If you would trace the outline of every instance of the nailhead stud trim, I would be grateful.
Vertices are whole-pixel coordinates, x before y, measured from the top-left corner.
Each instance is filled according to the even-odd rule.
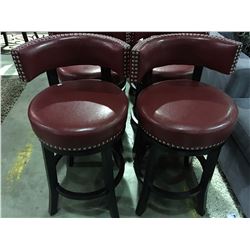
[[[206,146],[194,147],[185,147],[181,145],[176,145],[172,143],[168,142],[165,141],[160,139],[153,135],[141,126],[139,127],[150,137],[160,143],[168,146],[168,147],[180,149],[187,150],[202,150],[212,148],[220,145],[224,143],[224,141],[222,141],[218,143]]]
[[[40,138],[38,138],[42,143],[48,146],[53,149],[65,151],[82,151],[94,149],[102,146],[108,143],[109,143],[117,138],[124,130],[125,129],[123,129],[118,132],[118,133],[104,141],[99,143],[98,144],[85,147],[69,148],[67,146],[67,148],[50,144],[46,142]]]
[[[66,33],[62,34],[58,34],[45,37],[37,38],[39,39],[32,40],[21,45],[12,50],[11,53],[16,67],[19,75],[20,79],[24,81],[27,81],[21,62],[19,55],[20,50],[21,50],[35,44],[37,44],[43,41],[49,41],[58,38],[74,36],[79,38],[83,36],[88,37],[92,37],[103,38],[107,40],[115,42],[121,45],[126,53],[124,53],[124,61],[126,61],[126,66],[124,69],[124,74],[128,74],[127,60],[129,59],[127,51],[129,51],[130,47],[131,46],[124,41],[123,41],[117,38],[105,35],[90,33]]]
[[[27,81],[26,77],[24,73],[24,71],[22,67],[21,61],[18,53],[16,50],[12,50],[11,53],[12,57],[18,73],[19,77],[21,80],[26,82]]]
[[[156,38],[163,37],[170,37],[179,36],[180,38],[184,36],[202,37],[206,38],[210,38],[216,40],[220,40],[230,42],[235,44],[236,45],[241,45],[241,43],[237,41],[222,37],[211,35],[202,34],[196,33],[173,33],[169,34],[155,35],[148,38],[144,39],[140,41],[135,45],[133,49],[138,50],[136,49],[140,49],[143,45],[149,41],[150,41]]]
[[[133,42],[133,32],[126,32],[126,43],[127,43],[131,45]]]
[[[124,75],[127,79],[129,77],[130,73],[130,64],[129,66],[130,58],[130,46],[129,46],[125,48],[124,47],[123,56],[123,65]]]
[[[239,58],[241,50],[242,50],[242,44],[239,44],[237,48],[237,50],[234,58],[233,63],[230,70],[230,74],[232,74],[234,72]]]
[[[130,79],[130,83],[136,85],[138,77],[139,60],[139,51],[132,50],[131,53],[131,66]]]

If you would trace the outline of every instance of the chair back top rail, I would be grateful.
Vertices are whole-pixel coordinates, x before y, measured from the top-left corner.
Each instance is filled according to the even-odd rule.
[[[177,33],[173,34],[167,34],[155,36],[152,36],[144,40],[140,41],[132,48],[131,63],[131,73],[130,78],[131,82],[136,83],[140,82],[147,72],[156,67],[174,64],[180,64],[193,65],[201,67],[203,66],[220,72],[226,74],[232,73],[235,69],[236,64],[242,47],[241,43],[236,41],[219,37],[210,36],[205,34],[185,33]]]
[[[97,32],[99,31],[93,32],[95,31],[91,32],[87,32],[83,31],[85,32],[48,32],[49,35],[65,34],[72,33],[92,33],[102,35],[110,36],[116,38],[117,38],[128,43],[127,40],[127,33],[129,32]]]
[[[128,32],[130,37],[130,41],[128,43],[132,46],[133,46],[141,39],[145,39],[150,37],[153,36],[166,34],[181,33],[186,33],[203,34],[207,35],[210,33],[206,32],[182,32],[178,31],[174,32],[158,31],[159,32]]]
[[[97,65],[109,68],[116,72],[119,76],[123,77],[123,76],[127,77],[129,73],[128,64],[129,66],[130,45],[120,39],[108,36],[98,34],[86,33],[64,33],[36,39],[19,46],[11,51],[12,56],[18,72],[20,79],[24,81],[30,81],[41,73],[61,67],[76,65]]]

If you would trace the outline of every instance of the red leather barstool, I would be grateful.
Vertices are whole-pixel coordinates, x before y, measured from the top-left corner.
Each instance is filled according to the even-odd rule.
[[[60,82],[61,82],[84,79],[101,79],[102,71],[105,71],[105,68],[103,68],[98,65],[71,65],[73,66],[61,67],[57,68],[57,75]],[[126,78],[118,76],[117,72],[116,72],[112,70],[111,73],[111,81],[121,88],[122,89],[126,88],[125,87],[126,82]],[[126,32],[95,32],[96,34],[100,34],[109,36],[120,39],[121,40],[126,42],[127,36],[126,37]],[[69,32],[49,32],[49,35],[58,34],[66,34]],[[86,32],[89,33],[94,33],[92,32]]]
[[[182,199],[194,196],[198,200],[197,212],[204,216],[205,210],[207,186],[212,177],[221,148],[233,130],[238,114],[237,107],[229,96],[220,90],[204,83],[200,82],[201,71],[197,71],[194,80],[187,79],[169,80],[156,83],[145,88],[139,93],[136,103],[136,108],[139,124],[138,130],[136,135],[134,164],[136,175],[143,185],[136,211],[137,215],[141,215],[145,211],[150,192],[154,192],[165,198]],[[229,40],[201,34],[171,34],[151,37],[137,44],[132,50],[132,58],[131,81],[140,83],[146,80],[147,73],[153,68],[163,65],[180,64],[190,64],[200,68],[204,66],[222,73],[229,74],[233,72],[241,49],[241,43]],[[203,171],[200,183],[196,187],[184,192],[170,192],[154,184],[154,177],[159,157],[163,152],[170,156],[174,155],[187,157],[194,156],[200,161]],[[149,159],[144,175],[141,171],[141,164],[147,149],[142,145],[149,145]]]
[[[114,188],[122,178],[124,169],[124,162],[121,152],[117,146],[124,131],[127,116],[128,100],[122,90],[107,80],[84,79],[64,82],[50,86],[42,91],[34,97],[29,106],[28,115],[33,130],[41,142],[44,158],[49,188],[49,213],[52,215],[56,213],[58,208],[58,198],[59,194],[72,199],[85,199],[96,198],[103,195],[107,196],[109,210],[112,217],[119,217]],[[46,71],[53,72],[57,67],[78,64],[96,64],[114,70],[121,76],[127,76],[126,64],[129,54],[129,45],[118,39],[102,35],[73,33],[71,34],[59,34],[31,41],[12,50],[12,55],[21,80],[30,81],[38,75]],[[58,160],[63,156],[79,156],[101,152],[105,187],[89,193],[80,193],[67,190],[58,183],[56,167]],[[113,178],[113,166],[115,162],[120,169],[118,175]]]

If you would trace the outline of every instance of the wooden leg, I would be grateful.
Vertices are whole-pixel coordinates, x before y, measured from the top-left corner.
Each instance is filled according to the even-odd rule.
[[[186,170],[192,167],[192,157],[190,156],[184,156],[184,166]]]
[[[209,153],[207,159],[203,168],[203,173],[201,178],[200,185],[199,183],[201,190],[200,192],[197,196],[197,212],[202,216],[205,214],[206,210],[206,205],[207,195],[208,185],[211,180],[212,176],[214,172],[215,167],[217,163],[219,155],[221,148],[218,148]]]
[[[50,70],[49,70],[46,72],[48,80],[50,86],[57,84],[59,84],[59,80],[57,72],[57,71],[56,69],[52,70],[54,69]]]
[[[42,148],[45,166],[47,177],[48,184],[49,188],[49,211],[50,215],[54,215],[58,210],[58,197],[59,195],[57,189],[56,189],[58,184],[56,167],[54,153],[50,151],[47,149],[42,145]]]
[[[72,167],[74,164],[74,157],[72,156],[67,156],[67,165],[68,167]]]
[[[39,38],[38,34],[36,33],[38,32],[34,32],[35,37],[38,38]]]
[[[119,152],[121,155],[123,153],[124,149],[122,141],[122,137],[121,139],[117,141],[114,145],[115,151],[116,149],[118,153]]]
[[[144,138],[143,137],[143,133],[139,127],[138,128],[136,132],[135,140],[133,150],[134,154],[135,152],[134,161],[134,169],[137,176],[138,177],[142,177],[141,168],[141,163],[145,154],[147,150],[147,144]]]
[[[141,147],[141,144],[143,144],[142,141],[143,137],[142,139],[142,132],[140,128],[138,127],[135,134],[135,140],[134,142],[133,149],[132,149],[134,153],[139,152]]]
[[[149,160],[147,165],[146,168],[145,176],[142,190],[136,210],[136,214],[139,216],[143,214],[146,208],[150,193],[154,178],[155,168],[157,164],[158,160],[159,152],[157,148],[157,146],[153,145],[150,149],[149,156]]]
[[[22,35],[25,42],[26,42],[30,41],[28,39],[27,32],[22,32]]]
[[[7,32],[1,32],[2,36],[3,35],[5,43],[5,46],[8,46],[9,45],[8,42]]]
[[[104,179],[106,188],[108,191],[107,197],[108,203],[108,207],[112,218],[119,218],[119,214],[115,192],[114,178],[113,173],[113,164],[112,153],[112,149],[111,147],[107,147],[103,149],[102,154],[102,160],[104,168]]]

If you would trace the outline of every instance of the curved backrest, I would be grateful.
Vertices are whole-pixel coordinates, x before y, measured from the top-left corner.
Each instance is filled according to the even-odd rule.
[[[110,36],[116,38],[117,38],[128,43],[127,40],[128,37],[127,32],[48,32],[49,35],[65,34],[72,33],[91,33],[103,35]]]
[[[70,33],[68,34],[59,34],[37,39],[26,43],[12,50],[11,53],[17,69],[20,78],[25,81],[29,81],[45,71],[53,70],[60,67],[75,65],[82,65],[86,64],[97,65],[109,68],[115,71],[120,76],[128,76],[128,70],[129,52],[130,46],[119,39],[108,36],[86,33]]]
[[[200,67],[204,66],[222,73],[229,74],[234,71],[242,45],[241,43],[231,40],[202,34],[186,33],[179,34],[170,34],[157,36],[153,36],[137,43],[132,49],[131,66],[131,71],[130,80],[134,83],[140,82],[145,75],[153,68],[166,65],[177,64],[195,65]]]
[[[160,31],[158,32],[129,32],[128,37],[129,35],[129,41],[125,41],[128,43],[132,46],[134,46],[140,39],[144,39],[148,38],[152,36],[159,35],[167,34],[180,33],[186,33],[203,34],[208,35],[208,32],[166,32]]]

